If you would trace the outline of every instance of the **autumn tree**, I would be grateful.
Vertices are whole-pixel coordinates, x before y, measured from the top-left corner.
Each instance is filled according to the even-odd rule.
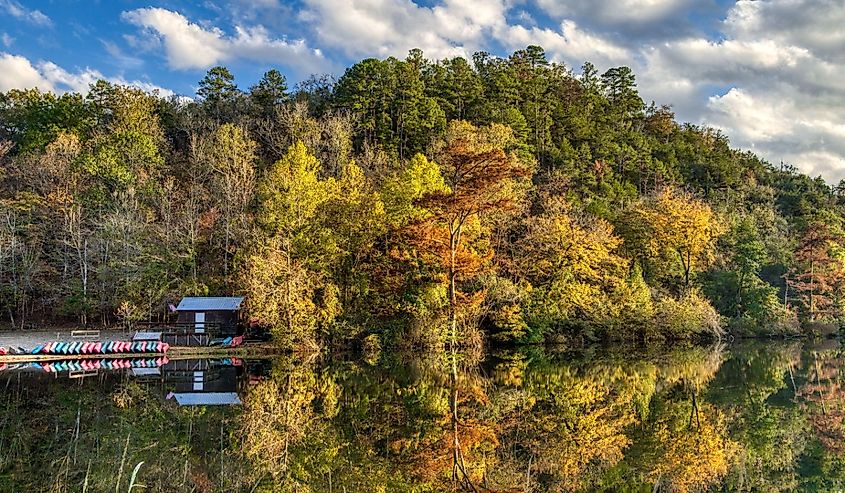
[[[512,138],[508,129],[497,125],[479,129],[466,122],[454,122],[450,128],[445,144],[439,154],[439,162],[448,190],[432,192],[421,198],[419,202],[429,209],[430,215],[415,226],[419,234],[420,244],[431,251],[438,252],[445,272],[448,292],[452,345],[457,343],[457,324],[459,304],[459,282],[468,280],[478,273],[485,259],[479,252],[466,244],[466,233],[473,233],[467,228],[477,224],[480,215],[512,207],[516,198],[512,185],[514,180],[526,175],[528,170],[513,153],[506,152]]]
[[[716,239],[723,232],[714,213],[708,204],[686,193],[667,188],[654,195],[643,199],[630,206],[622,220],[622,229],[629,251],[632,255],[650,261],[669,261],[673,258],[680,261],[684,285],[687,289],[690,285],[691,275],[705,266],[711,257]]]
[[[370,311],[376,316],[391,317],[403,313],[412,313],[420,323],[429,323],[425,314],[438,309],[429,302],[433,292],[439,302],[442,283],[439,274],[440,256],[417,247],[420,230],[414,226],[428,220],[432,213],[422,202],[422,198],[434,193],[439,193],[448,191],[439,166],[421,154],[416,154],[400,169],[394,171],[384,178],[379,187],[379,194],[384,207],[384,218],[388,233],[380,239],[383,243],[377,254],[368,259],[368,269],[373,277]]]
[[[332,231],[333,241],[338,249],[338,260],[335,264],[334,276],[341,289],[341,300],[345,306],[358,296],[367,293],[370,287],[368,278],[362,264],[377,240],[385,233],[387,229],[385,207],[380,195],[372,182],[355,163],[348,163],[341,172],[338,180],[336,194],[326,202],[324,209],[325,226]]]
[[[328,200],[336,194],[337,185],[334,179],[319,180],[319,162],[310,154],[302,143],[298,142],[289,149],[287,154],[270,168],[258,187],[258,209],[256,217],[259,233],[244,257],[239,277],[254,316],[269,324],[282,344],[295,342],[316,343],[314,330],[321,324],[328,323],[338,315],[337,288],[328,275],[339,254],[339,248],[322,218],[323,208]]]
[[[840,238],[832,232],[829,226],[818,223],[809,226],[802,236],[794,255],[796,264],[788,277],[788,287],[796,293],[803,312],[809,321],[815,321],[820,317],[830,316],[837,317],[841,312],[842,294],[845,287],[845,264],[838,253]]]
[[[612,226],[606,221],[594,218],[575,210],[562,198],[550,196],[541,199],[541,212],[528,218],[525,224],[525,235],[514,244],[515,265],[517,273],[535,287],[528,310],[534,324],[543,325],[559,323],[571,318],[589,320],[599,323],[607,321],[611,314],[607,310],[613,295],[625,281],[628,262],[617,253],[623,241],[614,234]]]

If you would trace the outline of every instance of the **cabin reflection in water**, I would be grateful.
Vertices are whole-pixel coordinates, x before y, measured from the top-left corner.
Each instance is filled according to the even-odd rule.
[[[248,386],[269,377],[271,365],[270,360],[231,358],[171,360],[160,358],[107,359],[88,359],[36,362],[0,363],[0,375],[8,375],[7,387],[14,374],[17,379],[25,378],[30,382],[41,382],[47,384],[52,381],[68,379],[77,381],[82,385],[100,385],[110,387],[118,385],[126,378],[156,388],[163,399],[171,399],[180,406],[241,405],[240,397]]]
[[[243,386],[245,381],[251,381],[262,376],[264,372],[262,361],[252,361],[245,363],[241,358],[225,358],[220,359],[174,360],[158,368],[139,368],[131,370],[133,377],[139,380],[160,385],[165,399],[172,399],[182,406],[237,405],[242,403],[239,396],[244,390]]]

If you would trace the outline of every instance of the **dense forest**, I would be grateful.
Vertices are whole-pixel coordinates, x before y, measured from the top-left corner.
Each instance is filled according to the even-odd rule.
[[[89,325],[163,319],[169,304],[186,295],[245,295],[250,318],[270,326],[282,346],[313,347],[360,342],[370,345],[437,347],[449,342],[464,344],[602,340],[649,340],[798,333],[802,324],[839,323],[845,301],[845,200],[842,189],[730,147],[729,139],[717,130],[677,122],[670,107],[642,101],[631,69],[617,66],[601,74],[588,62],[579,71],[548,61],[541,47],[531,46],[504,59],[484,53],[433,62],[414,49],[406,59],[365,59],[337,78],[316,75],[290,88],[282,73],[272,69],[250,88],[239,88],[228,69],[216,66],[200,81],[196,99],[168,98],[100,81],[85,94],[14,90],[0,95],[0,312],[12,327],[25,327],[59,321]]]

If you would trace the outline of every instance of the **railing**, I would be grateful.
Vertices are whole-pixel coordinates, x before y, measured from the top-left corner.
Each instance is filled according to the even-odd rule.
[[[236,324],[215,322],[181,322],[167,323],[145,322],[140,322],[135,325],[144,326],[146,330],[156,330],[162,332],[162,334],[177,335],[189,335],[198,334],[197,329],[204,329],[200,333],[214,336],[220,333],[223,328],[234,328]]]

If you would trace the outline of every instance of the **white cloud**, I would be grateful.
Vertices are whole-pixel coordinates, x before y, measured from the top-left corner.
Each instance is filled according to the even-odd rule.
[[[312,25],[317,37],[325,44],[339,49],[349,56],[404,56],[411,48],[421,48],[429,58],[437,59],[456,56],[468,56],[486,44],[494,31],[506,28],[505,14],[507,9],[503,0],[446,0],[431,7],[425,7],[406,0],[306,0],[307,8],[300,14],[300,18]]]
[[[537,0],[538,6],[551,16],[562,18],[587,17],[596,22],[603,24],[640,24],[658,21],[666,18],[682,9],[688,8],[696,2],[692,0],[568,0],[564,1],[556,0]]]
[[[4,46],[8,48],[9,47],[13,44],[15,39],[9,35],[10,34],[4,32],[0,37],[0,41]]]
[[[16,18],[36,25],[45,26],[51,26],[52,22],[50,18],[44,14],[39,10],[32,10],[27,8],[14,0],[0,0],[0,10],[4,11],[6,14]]]
[[[632,55],[626,49],[596,35],[582,30],[574,21],[566,20],[561,25],[560,32],[536,27],[528,28],[521,26],[509,26],[506,32],[500,39],[512,50],[521,49],[530,44],[540,45],[557,61],[565,61],[571,65],[578,65],[588,60],[600,66],[605,67],[630,61]]]
[[[161,8],[143,8],[122,13],[122,19],[145,30],[146,35],[156,37],[164,47],[169,66],[175,69],[203,69],[225,62],[242,58],[257,61],[286,65],[303,73],[314,71],[325,71],[328,62],[323,58],[319,50],[310,49],[303,40],[290,41],[286,39],[272,37],[266,29],[260,26],[252,27],[236,26],[235,36],[229,36],[217,27],[206,28],[191,22],[180,13]],[[136,38],[128,38],[138,46],[151,46],[149,39],[143,41]]]
[[[739,137],[748,142],[753,146],[783,138],[794,132],[795,121],[782,117],[793,109],[788,101],[765,101],[757,100],[743,89],[733,88],[723,95],[710,97],[706,106],[711,110],[708,118],[711,123],[725,130],[730,134]]]
[[[812,176],[821,175],[833,182],[845,177],[845,121],[842,117],[843,103],[831,106],[826,100],[816,100],[812,95],[797,94],[792,97],[783,97],[792,90],[792,86],[784,85],[780,88],[774,87],[766,92],[733,88],[722,95],[710,97],[703,117],[706,123],[724,130],[735,143],[752,150],[776,163],[782,160],[795,165]]]
[[[698,37],[670,40],[643,50],[635,71],[644,76],[641,85],[645,96],[661,102],[676,103],[680,118],[723,129],[734,145],[751,150],[773,163],[785,161],[812,175],[820,174],[830,182],[845,178],[845,87],[840,83],[845,77],[845,55],[840,48],[845,39],[845,4],[797,0],[779,1],[740,1],[729,10],[722,25],[722,39],[716,41]]]
[[[51,91],[59,93],[68,92],[88,93],[89,85],[101,79],[117,84],[137,87],[148,92],[158,91],[161,96],[171,96],[174,92],[145,81],[133,80],[129,81],[121,77],[107,77],[98,71],[88,68],[75,72],[71,72],[49,61],[41,61],[34,64],[24,57],[0,52],[0,91],[7,91],[11,89],[20,89],[37,88],[43,91]]]
[[[13,89],[31,88],[36,87],[45,91],[53,90],[53,85],[45,79],[35,67],[25,57],[17,56],[6,53],[0,53],[0,91],[6,91]]]
[[[845,41],[845,3],[840,1],[810,0],[755,1],[739,0],[730,10],[724,24],[726,33],[733,38],[742,39],[771,39],[782,45],[800,47],[812,52],[822,60],[845,62],[845,52],[841,49]]]

